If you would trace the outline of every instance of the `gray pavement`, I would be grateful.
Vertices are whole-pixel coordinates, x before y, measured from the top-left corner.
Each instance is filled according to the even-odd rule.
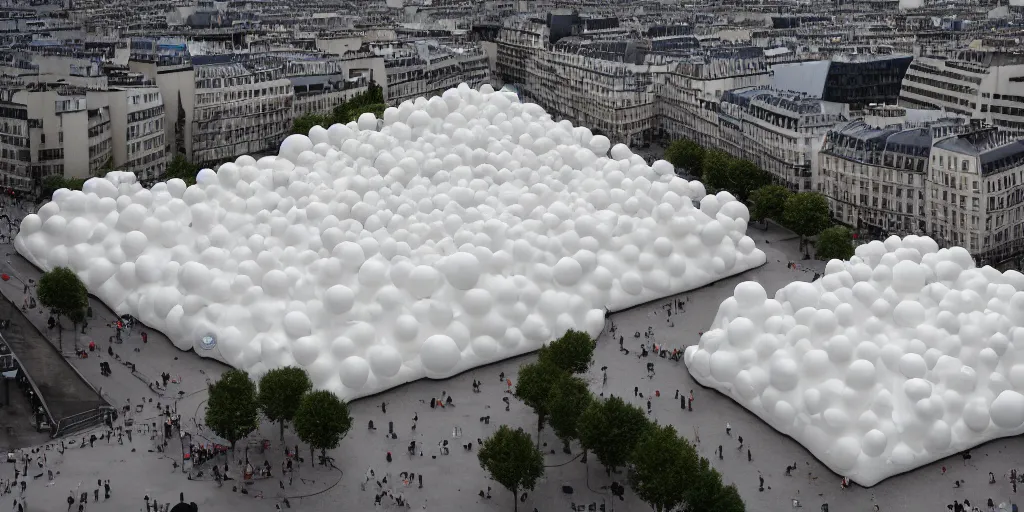
[[[12,302],[5,298],[0,298],[0,318],[11,320],[10,326],[2,332],[4,340],[18,359],[23,369],[36,384],[48,409],[56,420],[97,408],[105,403],[92,387],[80,377],[58,350],[45,341],[40,331],[33,324],[31,316],[43,315],[41,307],[33,308],[24,313]],[[12,407],[4,411],[0,420],[0,449],[33,445],[42,441],[46,435],[35,430],[31,406],[12,383]],[[6,282],[0,281],[0,287],[18,289],[24,287],[18,275],[6,267],[1,271],[10,274],[13,278]],[[4,213],[19,218],[25,214],[20,208],[12,208],[4,199]],[[6,222],[0,222],[0,234],[5,238],[10,235]],[[7,253],[14,252],[10,244],[0,244],[0,249]]]
[[[20,391],[15,380],[10,380],[9,404],[0,408],[0,450],[6,450],[42,444],[48,442],[50,436],[48,431],[40,432],[36,430],[34,417],[29,399]],[[0,382],[0,394],[2,394],[4,383]]]
[[[36,384],[51,413],[55,420],[95,409],[106,404],[93,388],[79,376],[59,351],[49,343],[31,321],[31,316],[46,316],[39,307],[23,312],[8,300],[0,298],[0,318],[11,319],[11,324],[3,333],[5,341],[19,360],[24,370]],[[16,287],[20,284],[11,284],[13,280],[0,285],[4,288]],[[73,333],[65,332],[63,336],[68,337]]]
[[[131,401],[136,433],[132,442],[102,441],[94,448],[79,448],[81,440],[62,454],[49,450],[46,465],[60,472],[51,487],[44,478],[29,481],[26,497],[30,510],[64,510],[68,491],[93,490],[96,479],[111,479],[112,499],[88,505],[90,511],[141,511],[145,494],[163,503],[177,503],[179,492],[205,510],[273,510],[287,499],[292,508],[305,511],[366,510],[373,506],[375,482],[361,490],[367,468],[374,468],[378,480],[390,472],[389,484],[411,501],[412,509],[476,511],[512,511],[512,495],[487,478],[475,458],[479,438],[486,438],[503,423],[535,431],[535,415],[513,397],[507,412],[501,400],[506,386],[498,379],[502,372],[515,382],[518,366],[536,359],[530,355],[473,370],[444,381],[420,380],[350,404],[355,426],[338,448],[330,453],[340,471],[311,466],[308,448],[298,446],[304,460],[291,482],[280,480],[279,470],[283,457],[276,426],[265,422],[250,438],[249,460],[258,466],[266,458],[274,469],[274,477],[248,485],[249,495],[232,492],[230,482],[220,489],[205,476],[190,480],[174,465],[180,462],[180,444],[171,441],[165,454],[156,451],[161,436],[146,435],[141,425],[157,421],[156,405],[174,404],[186,429],[198,439],[217,439],[202,426],[208,379],[216,379],[227,367],[193,353],[177,351],[161,334],[150,331],[148,344],[142,343],[137,331],[112,348],[120,357],[136,363],[138,371],[154,380],[163,370],[182,379],[162,394],[149,390],[145,381],[113,362],[114,375],[100,378],[98,362],[106,360],[113,313],[94,301],[96,316],[81,343],[95,338],[102,351],[88,359],[71,361],[117,405]],[[792,510],[792,499],[800,500],[803,508],[816,511],[826,501],[832,511],[869,511],[874,503],[884,510],[941,512],[947,503],[967,498],[980,507],[990,495],[997,503],[1008,501],[1011,489],[1002,475],[1021,460],[1022,443],[1018,438],[992,442],[973,451],[972,466],[955,457],[890,479],[870,489],[840,490],[839,479],[792,440],[779,434],[730,399],[695,384],[682,364],[659,358],[647,360],[619,354],[617,335],[622,334],[631,350],[640,343],[631,336],[651,326],[659,343],[680,348],[697,342],[700,332],[708,327],[720,304],[742,280],[754,279],[771,292],[795,279],[811,280],[812,271],[788,269],[790,255],[796,255],[797,240],[774,228],[765,232],[753,227],[749,233],[769,257],[765,266],[697,290],[612,315],[616,338],[607,330],[599,340],[593,368],[587,377],[594,392],[619,395],[646,409],[646,398],[633,397],[634,386],[648,398],[658,389],[662,397],[652,399],[652,419],[673,424],[693,441],[700,434],[699,453],[710,458],[726,482],[736,483],[751,512]],[[606,488],[613,479],[624,483],[623,475],[607,477],[594,458],[586,465],[575,459],[580,449],[567,456],[549,429],[541,432],[548,466],[545,477],[520,505],[520,510],[567,511],[570,504],[607,503],[607,510],[648,510],[628,489],[624,501],[612,501]],[[676,389],[685,394],[694,389],[694,411],[682,411],[674,397]],[[446,391],[454,397],[455,407],[432,410],[427,403]],[[424,475],[423,487],[403,485],[398,474],[404,470]],[[663,306],[677,298],[686,301],[685,311],[667,318]],[[236,477],[248,443],[241,442],[229,466]],[[27,276],[39,275],[29,264],[12,257],[12,265]],[[438,442],[449,440],[450,455],[439,455]],[[256,447],[262,438],[271,439],[269,452],[263,453]],[[784,468],[795,461],[799,468],[791,477],[784,476]],[[20,289],[0,287],[18,303]],[[646,362],[655,362],[655,376],[646,378]],[[608,384],[602,389],[601,366],[608,366]],[[482,393],[472,393],[472,380],[483,381]],[[765,492],[757,492],[758,473],[765,477]],[[393,422],[397,439],[387,438],[388,422]],[[405,451],[410,440],[418,442],[414,456]],[[1000,479],[994,486],[986,483],[989,470]],[[713,455],[719,444],[724,446],[724,461]],[[289,429],[285,444],[299,444]],[[491,485],[491,500],[477,495]],[[733,426],[732,438],[723,431],[726,421]],[[738,450],[736,438],[744,436],[745,450]],[[563,485],[573,486],[573,495],[562,494]],[[964,480],[963,489],[953,489],[953,480]],[[462,438],[453,438],[454,427],[462,428]],[[140,413],[134,409],[143,398],[146,402]],[[822,262],[800,262],[821,269]],[[746,446],[751,448],[752,461],[746,461]],[[2,478],[14,476],[12,466]],[[394,462],[384,460],[390,450]],[[461,447],[472,441],[472,451]],[[371,419],[377,430],[366,428]],[[490,424],[479,421],[489,415]]]

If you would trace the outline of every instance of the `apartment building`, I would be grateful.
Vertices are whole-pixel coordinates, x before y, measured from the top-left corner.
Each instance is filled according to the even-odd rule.
[[[528,81],[528,63],[536,53],[545,49],[550,42],[551,32],[545,20],[528,17],[513,17],[505,20],[495,40],[496,46],[495,71],[500,84],[512,85],[524,90]]]
[[[455,55],[460,67],[460,79],[473,87],[477,88],[485,84],[492,84],[493,78],[491,72],[490,59],[482,44],[477,43],[475,44],[466,44],[458,46],[450,46],[446,48]]]
[[[1024,136],[1024,54],[1012,52],[968,49],[952,51],[944,55],[921,55],[910,65],[902,84],[899,100],[900,105],[915,108],[944,110],[984,121],[1005,131]]]
[[[166,138],[164,133],[165,115],[165,107],[159,90],[153,83],[111,91],[110,108],[112,115],[112,130],[115,138],[119,141],[114,147],[114,166],[120,170],[133,172],[142,180],[151,180],[162,176],[166,168]],[[119,143],[124,139],[124,144]]]
[[[385,97],[388,104],[395,105],[421,97],[436,96],[464,82],[475,89],[491,81],[487,55],[479,45],[464,44],[460,45],[442,43],[432,40],[409,43],[375,43],[370,45],[371,50],[383,59],[386,85]]]
[[[526,98],[544,105],[551,116],[569,119],[594,131],[628,144],[638,145],[653,138],[658,126],[655,111],[655,76],[666,71],[666,65],[652,65],[646,61],[650,50],[632,41],[598,41],[572,37],[560,39],[550,50],[543,50],[527,61],[527,77]]]
[[[719,120],[720,102],[724,92],[740,88],[770,86],[772,74],[761,48],[751,47],[725,47],[704,50],[683,60],[667,63],[667,72],[660,74],[655,88],[657,97],[656,114],[659,119],[659,127],[662,135],[671,139],[687,138],[707,147],[719,147]]]
[[[810,98],[800,94],[777,91],[762,86],[726,91],[722,96],[719,115],[720,127],[720,147],[735,156],[753,162],[772,175],[775,181],[794,191],[808,191],[816,189],[817,156],[823,136],[838,124],[849,120],[849,105]]]
[[[32,189],[32,163],[29,139],[29,122],[27,105],[14,103],[10,94],[5,95],[0,90],[0,186],[12,188],[21,191],[28,191]]]
[[[276,54],[285,60],[285,75],[290,82],[295,95],[294,108],[294,116],[298,117],[307,114],[328,114],[336,106],[367,90],[377,70],[383,76],[383,59],[366,50],[346,52],[343,56],[326,56],[319,54]]]
[[[154,39],[146,38],[133,38],[130,45],[130,59],[127,65],[130,71],[140,73],[152,79],[159,90],[164,103],[164,119],[162,123],[164,134],[165,150],[168,160],[179,154],[191,158],[191,137],[195,95],[195,72],[187,46],[183,40],[171,38]]]
[[[275,151],[288,134],[292,124],[294,95],[291,81],[286,77],[284,60],[266,56],[210,55],[191,57],[194,68],[194,92],[191,140],[186,142],[187,154],[192,163],[202,166],[213,166],[242,154],[261,155]]]
[[[88,91],[84,88],[63,84],[37,84],[28,85],[18,90],[9,90],[11,112],[17,117],[25,116],[27,120],[28,161],[20,160],[28,165],[33,186],[50,176],[57,175],[73,178],[87,178],[99,173],[109,165],[113,145],[111,132],[108,128],[111,117],[109,107],[102,104],[91,106],[87,100]]]
[[[936,142],[971,129],[965,118],[947,118],[923,123],[890,124],[885,127],[872,126],[861,120],[852,121],[829,131],[819,152],[820,180],[819,191],[828,197],[834,218],[842,223],[878,236],[917,234],[922,235],[933,233],[926,223],[925,208],[931,154]]]
[[[1006,268],[1019,268],[1024,251],[1024,153],[1024,143],[1013,134],[988,127],[951,137],[936,143],[932,153],[928,177],[927,218],[928,233],[943,246],[959,245],[971,252],[980,263]]]

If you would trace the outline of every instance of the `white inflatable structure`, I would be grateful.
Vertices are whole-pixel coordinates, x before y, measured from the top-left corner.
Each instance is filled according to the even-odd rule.
[[[686,348],[685,361],[695,380],[728,395],[780,431],[797,440],[834,471],[866,486],[1000,437],[1024,434],[1024,275],[1014,271],[1002,273],[990,267],[976,268],[970,254],[962,248],[942,249],[930,238],[910,236],[861,245],[850,262],[829,261],[824,276],[814,283],[792,282],[770,299],[759,284],[745,281],[736,287],[734,296],[723,301],[713,324],[697,345]]]
[[[766,257],[745,234],[749,211],[729,194],[706,195],[704,185],[675,177],[672,164],[658,160],[652,167],[626,147],[564,121],[555,123],[537,104],[519,104],[515,96],[486,87],[479,92],[463,85],[431,100],[419,99],[385,111],[383,122],[366,113],[355,123],[313,128],[308,136],[292,135],[283,142],[279,155],[256,159],[246,156],[199,174],[194,187],[176,179],[145,189],[127,172],[87,180],[82,192],[62,190],[23,223],[15,244],[20,253],[43,270],[67,265],[82,277],[89,290],[120,314],[129,313],[168,336],[178,348],[218,359],[256,375],[279,366],[298,365],[307,369],[315,385],[349,399],[374,393],[423,377],[440,378],[534,350],[573,327],[597,335],[603,328],[606,309],[617,310],[694,288],[765,263]]]

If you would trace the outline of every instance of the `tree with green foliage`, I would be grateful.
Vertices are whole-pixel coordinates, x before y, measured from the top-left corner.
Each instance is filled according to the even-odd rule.
[[[64,184],[64,178],[60,175],[50,175],[42,180],[41,189],[41,197],[45,199],[50,199],[55,191],[65,187]]]
[[[556,435],[563,441],[564,451],[569,452],[569,442],[579,437],[578,432],[579,419],[582,414],[593,402],[593,397],[585,381],[578,377],[565,374],[551,389],[546,405],[548,409],[548,421]]]
[[[308,135],[311,129],[315,126],[319,125],[327,129],[331,125],[333,120],[332,116],[313,113],[307,113],[295,119],[290,133],[295,134]]]
[[[245,372],[233,369],[224,373],[219,380],[209,386],[205,423],[214,433],[229,442],[233,451],[237,442],[251,433],[259,426],[259,408],[256,385]]]
[[[61,175],[50,175],[43,179],[41,190],[41,197],[48,199],[52,197],[53,193],[58,190],[64,188],[71,190],[81,190],[86,180],[79,178],[66,178]]]
[[[677,168],[685,169],[688,173],[694,176],[701,176],[702,173],[705,149],[694,141],[684,138],[671,143],[665,152],[664,159],[672,164]]]
[[[381,118],[387,106],[384,99],[382,87],[372,81],[367,90],[334,107],[331,117],[334,123],[340,123],[344,124],[358,120],[358,118],[361,114],[369,112],[374,114],[377,118]]]
[[[56,316],[57,322],[60,349],[63,354],[62,337],[62,328],[60,324],[60,317],[66,317],[74,323],[74,332],[78,332],[77,325],[85,320],[85,314],[89,306],[87,289],[76,273],[67,267],[57,267],[41,275],[38,284],[37,293],[39,302]]]
[[[521,366],[519,372],[515,388],[514,395],[534,410],[538,417],[537,430],[537,447],[540,443],[540,433],[549,410],[547,403],[552,388],[565,373],[560,369],[542,361]]]
[[[783,222],[786,202],[792,194],[788,189],[780,185],[767,185],[756,189],[751,194],[749,200],[751,204],[750,213],[753,220],[763,222],[772,219],[778,222]]]
[[[686,440],[680,437],[673,426],[652,425],[641,437],[631,455],[628,466],[628,481],[637,496],[649,504],[658,512],[670,511],[685,501],[687,486],[680,486],[679,482],[692,482],[699,470],[698,456],[693,446]]]
[[[832,259],[848,260],[854,255],[855,251],[852,239],[852,234],[848,228],[840,226],[835,226],[823,230],[818,236],[815,248],[816,252],[816,258],[823,261],[828,261]]]
[[[730,484],[722,486],[716,498],[715,510],[723,512],[746,512],[745,504],[739,494],[738,490],[734,484]]]
[[[539,360],[568,373],[579,374],[586,372],[591,365],[596,344],[587,332],[569,329],[563,336],[541,348],[539,355]]]
[[[757,167],[754,163],[747,160],[735,158],[731,160],[728,170],[728,181],[731,185],[727,188],[739,201],[746,202],[752,192],[771,183],[771,177],[767,172]]]
[[[711,510],[718,512],[745,512],[745,506],[734,485],[724,485],[721,479],[721,475],[718,471],[711,467],[708,459],[700,457],[698,469],[686,484],[683,512],[705,512]]]
[[[731,170],[733,157],[727,153],[719,149],[712,149],[705,152],[701,167],[702,171],[701,177],[705,186],[720,190],[728,190],[731,185]]]
[[[188,185],[194,185],[196,182],[196,176],[199,170],[196,166],[187,160],[184,155],[179,153],[175,155],[167,167],[164,177],[164,181],[168,181],[175,178],[182,179]]]
[[[814,192],[801,192],[790,197],[786,202],[784,210],[784,221],[786,226],[800,236],[800,244],[803,248],[806,237],[812,237],[819,234],[831,224],[830,210],[827,199],[822,194]]]
[[[304,395],[293,419],[296,432],[299,438],[313,449],[319,449],[321,453],[321,464],[327,465],[326,451],[338,447],[341,441],[351,428],[352,422],[347,403],[339,399],[333,392],[322,390],[309,392]]]
[[[284,422],[293,420],[303,398],[312,388],[312,383],[306,371],[298,367],[288,366],[271,370],[260,378],[258,389],[258,402],[263,413],[269,420],[278,422],[280,426],[280,439],[284,441]]]
[[[478,459],[481,467],[489,473],[494,480],[514,494],[514,510],[518,511],[519,494],[520,490],[532,490],[544,472],[544,463],[542,454],[534,445],[529,434],[522,429],[513,430],[507,425],[502,425],[492,436],[483,441],[478,452]]]
[[[594,453],[610,475],[612,471],[628,462],[638,442],[651,425],[643,411],[617,397],[613,397],[603,401],[595,401],[581,414],[577,428],[581,444],[585,449]]]

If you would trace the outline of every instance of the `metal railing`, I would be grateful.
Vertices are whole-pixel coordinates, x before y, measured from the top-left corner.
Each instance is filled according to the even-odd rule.
[[[24,370],[24,365],[21,364],[17,356],[12,349],[10,354],[17,363],[18,367],[21,368],[20,373],[27,381],[37,397],[49,424],[54,425],[55,423],[54,418],[46,402],[44,397],[39,388],[28,372]],[[6,341],[2,334],[0,334],[0,339],[6,346],[11,347]]]
[[[105,424],[109,422],[112,423],[118,416],[117,410],[113,407],[109,406],[103,406],[64,418],[56,422],[51,430],[51,437],[55,438],[68,435]]]

